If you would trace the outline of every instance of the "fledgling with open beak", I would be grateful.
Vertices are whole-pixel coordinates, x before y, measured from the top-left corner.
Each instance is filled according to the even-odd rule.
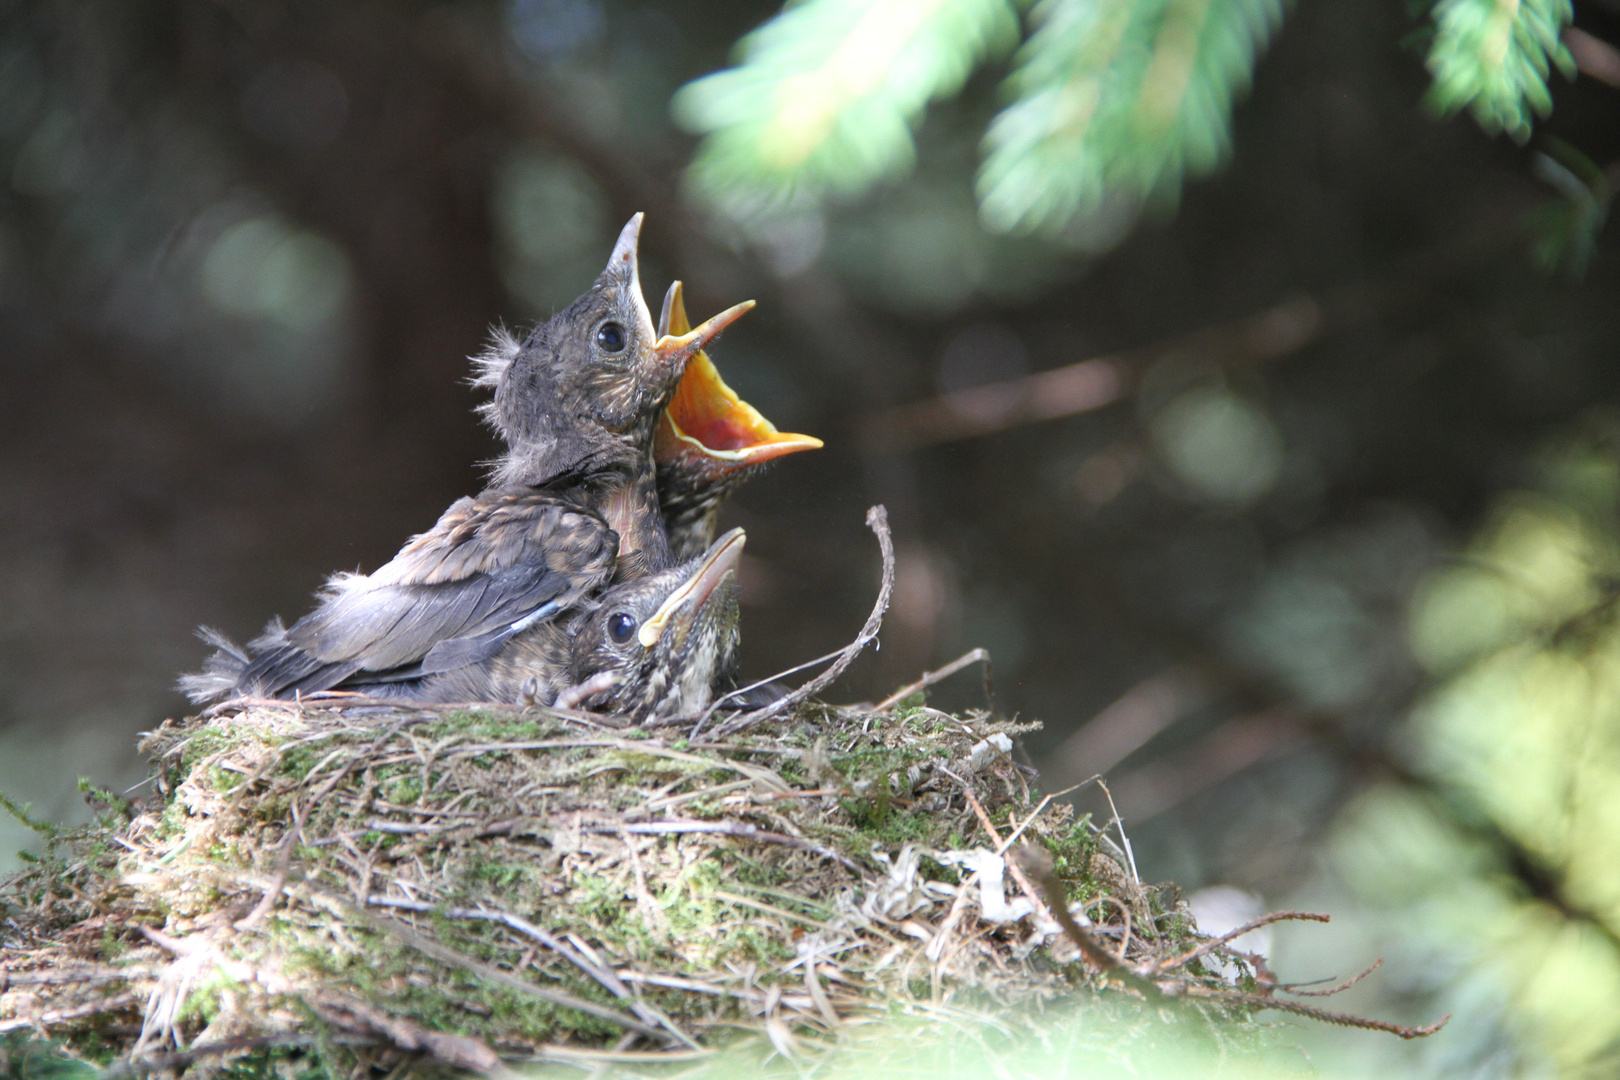
[[[706,351],[700,348],[691,358],[669,405],[659,417],[653,445],[660,505],[671,549],[677,559],[689,558],[706,549],[714,537],[720,506],[735,488],[761,471],[766,463],[788,454],[824,446],[820,438],[781,431],[726,385]],[[681,282],[675,281],[666,294],[660,318],[659,334],[680,336],[691,333]]]
[[[697,715],[711,702],[716,684],[732,675],[738,638],[737,568],[746,538],[741,529],[733,529],[697,558],[636,580],[612,585],[572,617],[538,626],[513,638],[494,658],[435,677],[409,696],[419,701],[500,701],[558,705],[627,717],[637,722]],[[394,696],[389,686],[365,688],[377,696]]]
[[[491,348],[477,358],[474,385],[494,389],[494,398],[479,411],[508,444],[493,477],[494,486],[556,486],[560,478],[582,477],[586,503],[600,510],[621,538],[621,565],[615,579],[625,580],[672,564],[658,508],[652,463],[655,431],[693,357],[711,340],[754,305],[752,300],[733,306],[693,329],[683,320],[679,329],[655,329],[643,298],[635,255],[640,214],[622,232],[610,263],[594,287],[553,319],[539,326],[523,341],[499,332]]]
[[[331,579],[316,609],[289,628],[275,622],[245,652],[210,630],[203,633],[218,648],[200,674],[182,677],[181,688],[198,702],[231,695],[285,698],[330,689],[391,685],[403,697],[448,672],[486,661],[515,635],[573,610],[610,581],[631,579],[673,563],[659,514],[651,455],[653,430],[692,354],[751,305],[738,305],[685,335],[657,335],[641,293],[637,265],[640,214],[623,229],[605,270],[587,292],[520,342],[480,361],[477,383],[496,389],[484,413],[508,442],[487,490],[454,503],[431,529],[410,540],[390,562],[370,575],[344,574]]]

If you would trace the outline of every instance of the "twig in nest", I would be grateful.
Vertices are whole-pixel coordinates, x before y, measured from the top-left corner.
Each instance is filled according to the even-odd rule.
[[[596,1063],[589,1075],[589,1080],[601,1080],[613,1067],[615,1063],[610,1057]],[[612,1049],[614,1053],[621,1053],[630,1049],[639,1037],[633,1032],[628,1032],[623,1035]]]
[[[985,809],[974,793],[971,786],[967,781],[950,770],[941,767],[940,771],[960,785],[966,801],[975,814],[984,830],[996,847],[996,854],[999,859],[1005,855],[1006,846]],[[1006,862],[1009,870],[1033,908],[1038,910],[1041,905],[1039,897],[1017,859]]]
[[[700,729],[707,720],[727,702],[772,683],[836,658],[842,653],[841,649],[801,663],[749,684],[730,690],[716,699],[700,717],[696,730]],[[641,726],[645,729],[650,729],[687,723],[690,717],[670,717],[659,720],[651,720]]]
[[[111,981],[129,981],[133,975],[127,969],[95,968],[16,972],[0,971],[0,994],[14,987],[27,986],[54,986]]]
[[[448,919],[475,920],[499,923],[533,938],[573,964],[616,996],[629,999],[628,989],[611,971],[592,964],[570,946],[538,927],[503,911],[443,906],[425,902],[398,898],[371,896],[366,898],[367,905],[436,914]]]
[[[1304,921],[1331,922],[1331,916],[1300,911],[1284,911],[1266,914],[1216,937],[1203,942],[1191,950],[1159,962],[1155,966],[1156,971],[1175,969],[1199,959],[1214,949],[1259,928],[1281,921]]]
[[[993,689],[993,674],[990,654],[987,649],[980,647],[971,650],[933,672],[927,672],[918,680],[896,691],[871,708],[872,712],[883,712],[914,694],[935,684],[976,662],[982,662],[985,694],[992,715],[997,712]]]
[[[1385,961],[1380,958],[1360,973],[1340,982],[1332,987],[1320,990],[1306,990],[1298,988],[1300,984],[1287,985],[1276,988],[1297,996],[1323,997],[1335,995],[1358,983],[1380,968]]]
[[[695,1048],[697,1044],[668,1018],[637,999],[611,969],[593,962],[577,950],[551,933],[515,915],[498,909],[447,907],[419,901],[373,896],[366,899],[368,905],[437,914],[445,918],[494,922],[505,926],[538,942],[571,963],[615,996],[625,1001],[644,1022],[664,1027],[680,1042]]]
[[[834,663],[821,674],[769,705],[730,720],[717,729],[716,737],[725,737],[781,713],[830,685],[877,636],[892,596],[895,577],[895,557],[885,506],[877,505],[869,509],[866,522],[878,539],[882,556],[882,581],[875,607],[857,637],[838,656]],[[696,739],[702,726],[702,720],[693,729],[690,738]]]
[[[668,820],[655,822],[629,823],[619,825],[583,826],[581,831],[609,835],[622,831],[634,834],[656,835],[661,834],[698,833],[718,834],[756,840],[806,850],[838,862],[858,875],[864,876],[862,868],[852,860],[832,849],[810,841],[762,829],[749,823],[732,820],[709,821],[695,820]]]
[[[435,939],[419,932],[402,922],[353,909],[369,923],[425,955],[517,992],[600,1018],[655,1038],[663,1034],[657,1027],[608,1007],[578,997],[567,992],[539,986],[496,967],[465,955]]]
[[[715,1054],[714,1049],[637,1051],[608,1049],[593,1049],[588,1047],[545,1044],[536,1049],[533,1061],[557,1061],[576,1065],[582,1062],[635,1063],[686,1063],[705,1059]]]
[[[255,1050],[288,1047],[304,1047],[314,1044],[314,1037],[302,1034],[282,1034],[269,1036],[237,1038],[197,1045],[175,1052],[142,1054],[138,1060],[124,1058],[114,1062],[99,1074],[99,1080],[123,1080],[127,1077],[147,1076],[167,1070],[178,1070],[199,1061],[233,1055]]]
[[[1244,1005],[1252,1008],[1277,1010],[1340,1026],[1390,1033],[1407,1040],[1426,1037],[1440,1031],[1450,1019],[1450,1013],[1430,1025],[1406,1026],[1343,1013],[1336,1013],[1300,1002],[1275,998],[1265,995],[1211,989],[1194,983],[1187,986],[1188,995],[1211,998],[1230,1004]]]
[[[1122,818],[1116,806],[1106,780],[1099,776],[1097,782],[1109,805],[1112,819],[1108,824],[1114,827],[1120,836],[1119,852],[1124,856],[1125,866],[1129,873],[1132,883],[1139,887],[1141,879],[1134,858],[1134,853],[1128,836],[1125,832]],[[1107,841],[1106,825],[1099,838]]]
[[[128,991],[67,1008],[19,1016],[0,1022],[0,1035],[26,1028],[42,1029],[128,1008],[138,1010],[144,1001],[133,992]]]
[[[1125,965],[1100,945],[1092,935],[1079,925],[1068,909],[1066,891],[1055,873],[1051,854],[1043,846],[1025,843],[1017,851],[1014,858],[1039,886],[1054,917],[1083,955],[1106,974],[1118,978],[1151,1000],[1163,998],[1163,992],[1159,986]]]
[[[498,1078],[513,1078],[491,1046],[478,1037],[427,1029],[405,1018],[388,1014],[351,995],[329,990],[318,990],[301,995],[303,1002],[329,1024],[342,1030],[376,1033],[403,1050],[424,1052],[436,1061],[453,1069]]]

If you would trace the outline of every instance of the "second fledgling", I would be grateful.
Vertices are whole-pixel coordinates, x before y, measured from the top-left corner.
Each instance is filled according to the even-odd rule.
[[[404,686],[396,684],[358,685],[353,688],[380,697],[403,696],[427,702],[499,701],[556,705],[623,716],[638,722],[697,715],[711,703],[715,684],[731,677],[738,640],[737,569],[746,538],[742,529],[733,529],[701,555],[667,570],[606,588],[594,602],[569,619],[541,624],[514,637],[498,654],[485,661]]]

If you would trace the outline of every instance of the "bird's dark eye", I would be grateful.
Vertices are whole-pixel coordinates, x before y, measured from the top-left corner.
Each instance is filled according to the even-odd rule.
[[[627,335],[624,327],[616,322],[608,322],[601,325],[596,332],[596,341],[598,346],[606,352],[611,353],[618,353],[625,348],[627,341]]]
[[[613,642],[620,644],[627,642],[635,632],[637,628],[637,621],[631,616],[621,612],[610,616],[608,622],[608,632]]]

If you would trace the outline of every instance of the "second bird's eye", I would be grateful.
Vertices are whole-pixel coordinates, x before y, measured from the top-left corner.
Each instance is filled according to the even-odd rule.
[[[637,621],[631,616],[622,612],[611,615],[608,621],[608,631],[611,638],[615,643],[622,644],[630,639],[637,628]]]
[[[625,347],[627,342],[627,336],[624,326],[615,322],[607,322],[598,328],[596,335],[597,345],[605,351],[611,353],[621,352]]]

